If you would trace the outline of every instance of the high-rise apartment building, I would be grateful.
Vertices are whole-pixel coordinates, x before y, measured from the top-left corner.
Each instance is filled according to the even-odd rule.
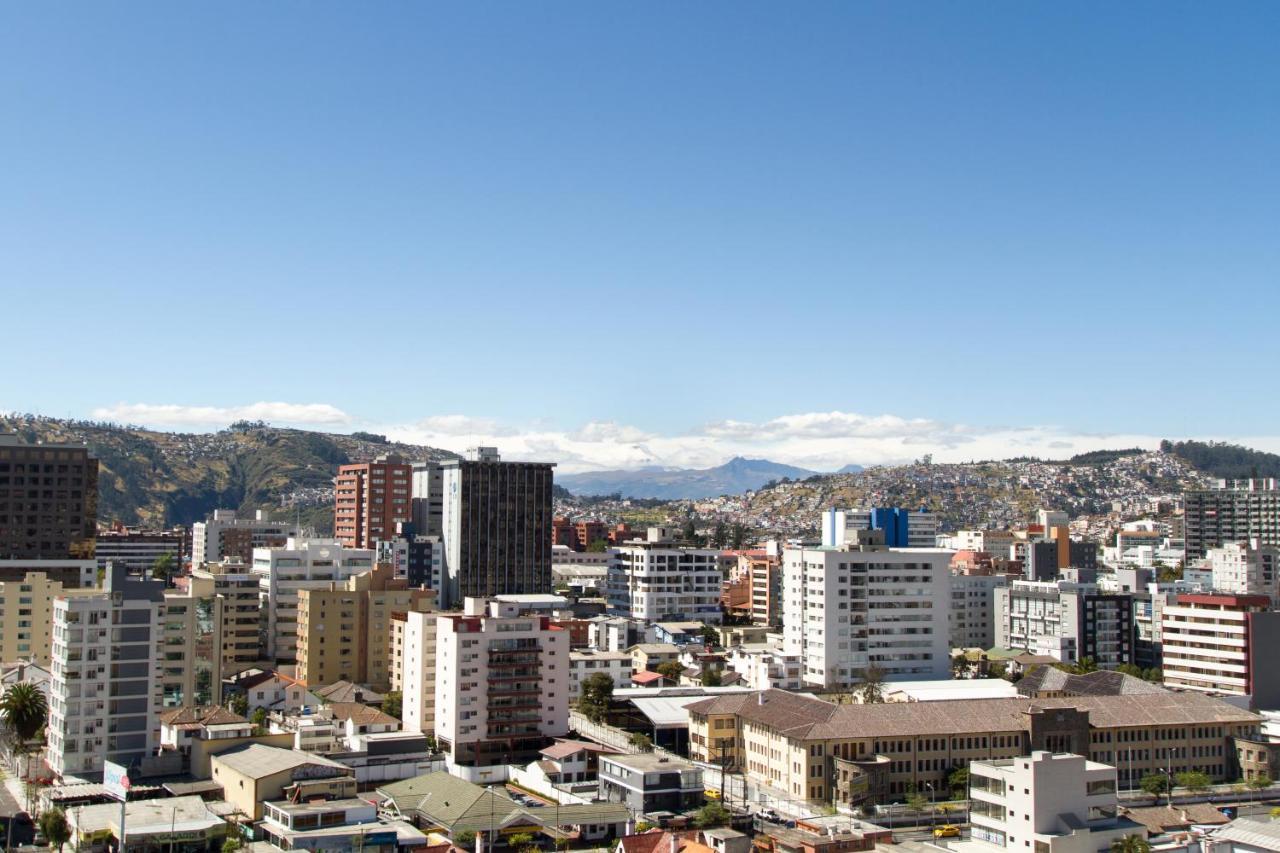
[[[193,595],[202,599],[213,596],[220,600],[221,621],[218,642],[220,649],[219,670],[223,679],[255,667],[262,659],[262,615],[260,597],[260,577],[251,571],[250,566],[238,558],[231,558],[219,563],[208,563],[192,570],[188,583]]]
[[[1186,556],[1188,560],[1201,558],[1210,549],[1233,543],[1255,540],[1262,546],[1280,546],[1280,479],[1219,480],[1214,488],[1188,491],[1184,496],[1184,531]]]
[[[322,588],[299,590],[297,634],[297,678],[305,684],[320,688],[342,680],[369,686],[380,693],[390,689],[392,614],[434,609],[434,590],[409,587],[407,581],[395,577],[392,565],[380,564],[341,583],[333,582]]]
[[[53,614],[53,601],[63,595],[71,597],[96,594],[97,589],[65,587],[61,581],[51,578],[42,571],[30,571],[21,580],[0,580],[0,661],[30,661],[47,668],[51,661]]]
[[[699,621],[717,625],[722,621],[721,604],[722,573],[718,562],[720,554],[717,550],[685,547],[669,539],[664,528],[651,528],[645,541],[634,540],[621,545],[613,551],[606,580],[607,606],[610,614],[651,622],[668,621]]]
[[[1169,687],[1218,694],[1251,696],[1256,707],[1273,708],[1280,702],[1280,673],[1267,656],[1280,647],[1280,612],[1270,611],[1271,599],[1264,595],[1184,594],[1177,597],[1176,604],[1164,607],[1162,623],[1162,668],[1164,684]]]
[[[443,582],[443,546],[439,535],[425,535],[417,532],[416,524],[400,524],[397,532],[391,537],[378,540],[376,547],[378,562],[393,565],[395,577],[405,579],[410,587],[426,586],[431,589],[441,589]]]
[[[300,532],[293,523],[270,520],[264,510],[257,510],[252,518],[241,518],[235,510],[218,508],[208,520],[194,524],[192,538],[192,567],[198,567],[204,564],[220,562],[232,558],[238,558],[248,565],[252,563],[254,549],[283,547],[289,538],[299,537]]]
[[[193,585],[181,590],[165,590],[160,617],[158,662],[159,670],[158,698],[153,703],[165,710],[183,707],[202,707],[220,702],[223,673],[221,643],[224,627],[224,601],[204,585]]]
[[[127,577],[123,565],[112,565],[105,573],[103,590],[92,595],[62,596],[54,601],[52,667],[47,757],[51,768],[59,775],[94,776],[101,773],[104,758],[127,767],[137,767],[144,757],[154,752],[158,737],[158,704],[160,669],[157,658],[165,602],[163,581]]]
[[[1274,608],[1280,602],[1280,577],[1277,573],[1280,548],[1261,545],[1257,539],[1247,542],[1235,542],[1208,549],[1206,556],[1212,575],[1212,586],[1215,591],[1243,595],[1264,595],[1269,597]]]
[[[503,594],[549,593],[551,589],[551,536],[553,463],[502,462],[495,448],[475,448],[468,452],[468,459],[442,462],[443,513],[442,526],[445,583],[442,592],[442,607],[454,607],[468,597],[485,597]]]
[[[1063,662],[1077,662],[1085,658],[1092,658],[1099,668],[1112,669],[1124,663],[1133,663],[1133,606],[1131,594],[1101,592],[1096,584],[1070,581],[1037,581],[1015,580],[1006,587],[996,589],[996,646],[1052,656]]]
[[[184,548],[187,542],[186,534],[181,530],[157,531],[152,530],[119,529],[100,532],[97,537],[95,555],[99,567],[105,567],[110,560],[124,563],[131,574],[149,574],[157,561],[166,555],[173,560],[175,571],[180,568],[185,556]]]
[[[951,578],[951,600],[950,645],[955,648],[975,648],[988,649],[995,645],[996,631],[996,590],[1007,585],[1007,576],[1001,575],[953,574]]]
[[[353,575],[370,571],[374,564],[374,552],[369,549],[346,548],[336,541],[316,539],[290,539],[283,548],[255,548],[253,559],[253,573],[258,577],[262,610],[263,648],[265,659],[280,664],[296,664],[299,592],[304,589],[323,589],[333,582],[344,582]]]
[[[783,652],[801,656],[804,684],[819,687],[847,687],[859,683],[870,667],[877,667],[889,680],[950,677],[949,624],[951,578],[949,564],[952,552],[942,549],[890,549],[883,546],[880,531],[862,531],[854,543],[840,548],[788,548],[783,551]]]
[[[822,514],[822,546],[840,548],[854,540],[860,531],[879,530],[883,534],[885,546],[895,548],[932,548],[937,545],[938,516],[925,510],[913,511],[897,507],[866,509],[830,509]]]
[[[373,548],[377,540],[392,537],[401,523],[412,523],[412,466],[398,455],[384,453],[371,462],[340,466],[335,482],[335,514],[334,535],[347,548]]]
[[[98,462],[84,446],[23,443],[15,434],[0,434],[0,559],[90,559],[94,556],[98,494]]]
[[[434,736],[435,726],[437,631],[437,618],[435,614],[419,612],[405,612],[403,616],[404,623],[400,656],[400,689],[402,693],[403,727],[405,731],[415,731]]]
[[[568,733],[569,663],[569,632],[551,623],[550,617],[520,614],[518,604],[470,598],[465,601],[463,615],[440,615],[436,624],[435,732],[450,765],[465,768],[493,768],[500,775],[508,764],[521,764],[535,759],[551,739]],[[478,770],[466,774],[484,778]]]
[[[441,463],[437,461],[421,461],[412,464],[412,516],[415,530],[418,534],[432,536],[441,536],[443,531],[443,474]]]

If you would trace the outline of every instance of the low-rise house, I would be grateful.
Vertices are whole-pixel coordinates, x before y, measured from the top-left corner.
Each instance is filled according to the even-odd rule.
[[[131,800],[124,805],[125,844],[121,845],[121,804],[115,802],[77,807],[66,812],[70,833],[69,844],[76,850],[103,850],[108,849],[146,853],[157,850],[174,849],[175,844],[183,845],[182,849],[219,850],[227,831],[227,823],[223,816],[197,795],[146,800]]]
[[[262,820],[264,802],[286,798],[305,799],[315,797],[326,799],[342,799],[356,796],[356,782],[355,773],[343,764],[318,755],[259,744],[250,744],[213,756],[211,760],[211,777],[222,785],[226,800],[254,822]]]
[[[320,703],[319,698],[308,690],[306,686],[297,680],[276,671],[253,668],[234,675],[223,681],[223,698],[228,701],[232,696],[243,695],[249,709],[263,708],[269,712],[276,711],[284,712],[297,711],[305,707],[317,707]]]
[[[542,833],[555,838],[589,841],[615,838],[623,833],[630,815],[624,807],[609,803],[563,804],[557,807],[530,808],[522,805],[495,789],[479,786],[445,772],[438,772],[379,787],[376,792],[381,813],[388,818],[409,820],[424,830],[439,832],[455,840],[462,833],[487,834]]]
[[[323,687],[311,689],[315,696],[323,703],[333,703],[354,702],[372,706],[380,706],[384,698],[383,694],[377,692],[366,686],[343,680]]]
[[[571,702],[580,698],[582,681],[596,672],[602,672],[609,676],[616,687],[624,686],[628,683],[632,670],[632,655],[623,651],[602,651],[591,649],[584,649],[569,652],[569,695]]]
[[[728,653],[727,666],[730,671],[739,675],[743,685],[756,690],[778,689],[799,690],[803,688],[802,671],[802,656],[798,654],[788,654],[769,644],[757,643],[731,648]]]
[[[204,708],[177,708],[160,715],[160,755],[172,755],[175,760],[174,773],[186,773],[198,779],[208,778],[210,772],[210,757],[251,742],[286,748],[292,746],[291,739],[283,733],[257,732],[250,721],[219,706]]]
[[[626,650],[632,655],[632,670],[636,672],[655,671],[660,664],[668,662],[678,662],[680,655],[680,647],[670,643],[639,643]]]
[[[652,625],[650,631],[654,643],[669,644],[680,646],[695,644],[704,645],[706,641],[703,632],[705,626],[703,622],[681,621],[675,622],[657,622]]]
[[[561,740],[539,751],[542,758],[539,763],[545,763],[550,765],[543,768],[547,775],[548,780],[555,784],[565,784],[592,781],[597,777],[599,755],[613,751],[590,742],[571,740]]]
[[[428,837],[406,821],[380,821],[375,803],[357,797],[331,800],[287,801],[268,802],[264,806],[264,817],[259,829],[266,840],[282,850],[334,850],[391,851],[426,847]]]
[[[634,814],[645,814],[662,811],[679,813],[700,807],[705,799],[701,769],[689,762],[657,753],[637,753],[622,755],[607,755],[600,758],[598,776],[598,794],[600,799],[623,804]]]
[[[865,821],[853,819],[843,815],[834,815],[829,817],[813,816],[796,822],[795,826],[770,825],[754,840],[758,853],[852,853],[874,850],[879,843],[889,844],[893,843],[891,830]]]

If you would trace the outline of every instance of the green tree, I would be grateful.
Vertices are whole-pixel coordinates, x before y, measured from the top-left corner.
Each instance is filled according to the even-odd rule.
[[[638,751],[643,752],[651,751],[653,747],[653,743],[650,737],[642,733],[631,733],[628,740],[629,744]]]
[[[1259,791],[1269,789],[1273,784],[1273,780],[1267,773],[1260,773],[1251,777],[1246,781],[1246,785],[1253,791]]]
[[[1075,664],[1071,667],[1071,671],[1077,674],[1087,674],[1097,671],[1098,668],[1095,659],[1087,656],[1082,658]]]
[[[656,670],[661,675],[668,681],[674,684],[678,684],[685,668],[677,661],[667,661],[657,665]]]
[[[604,672],[596,672],[586,677],[582,682],[580,696],[578,704],[579,710],[591,721],[595,723],[602,723],[607,717],[615,685],[612,678]]]
[[[603,539],[595,539],[588,544],[586,551],[590,553],[603,553],[607,551],[609,546],[607,540]]]
[[[701,682],[702,686],[707,687],[721,686],[723,681],[722,676],[719,670],[711,669],[704,669],[701,676]]]
[[[242,717],[246,717],[248,713],[248,700],[246,694],[238,693],[229,698],[227,702],[227,708],[233,713]]]
[[[925,810],[929,803],[928,798],[916,789],[914,785],[909,785],[906,793],[905,802],[908,808],[915,812],[919,812]]]
[[[645,821],[641,821],[636,824],[636,833],[644,833],[654,828],[653,824]]]
[[[720,642],[720,634],[717,628],[712,625],[702,625],[701,633],[706,646],[718,646]]]
[[[1169,778],[1163,773],[1149,773],[1140,778],[1139,787],[1147,793],[1158,796],[1169,791]]]
[[[235,853],[242,848],[242,842],[239,836],[235,834],[231,834],[235,830],[230,830],[222,846],[222,853]]]
[[[463,831],[455,834],[452,839],[454,844],[460,847],[469,848],[475,844],[476,838],[476,833],[472,831]]]
[[[952,792],[954,798],[961,799],[967,797],[967,791],[969,783],[969,770],[967,766],[957,766],[948,776],[948,784]]]
[[[711,536],[710,543],[713,548],[722,549],[726,547],[728,543],[728,529],[726,525],[723,521],[717,521],[715,525]]]
[[[695,814],[693,822],[696,827],[703,829],[721,826],[727,823],[732,817],[731,813],[718,801],[711,801],[702,806]]]
[[[20,743],[18,752],[27,756],[30,741],[36,738],[45,725],[48,717],[48,706],[44,695],[35,685],[28,682],[22,682],[10,686],[0,699],[0,720],[14,735]]]
[[[884,680],[885,674],[883,669],[873,663],[860,673],[862,682],[854,689],[863,704],[876,704],[884,701]]]
[[[732,549],[741,549],[745,547],[750,533],[749,529],[744,525],[740,523],[735,523],[730,527],[729,538],[729,544]]]
[[[255,733],[260,733],[266,730],[267,712],[265,708],[261,707],[256,707],[251,714],[249,719],[253,724],[255,729]]]
[[[1112,841],[1110,847],[1110,853],[1150,853],[1150,845],[1146,839],[1140,835],[1134,834],[1130,834]]]
[[[534,839],[532,834],[526,833],[515,833],[507,838],[507,842],[510,848],[520,851],[524,851],[534,846]]]
[[[168,583],[177,570],[177,562],[172,553],[165,553],[157,557],[152,566],[151,574],[154,579],[162,580]]]
[[[1163,673],[1161,668],[1151,668],[1143,671],[1143,676],[1144,680],[1157,683],[1163,681]]]
[[[401,691],[389,691],[384,697],[381,706],[382,712],[400,721],[403,716],[403,696]]]
[[[1000,661],[991,661],[987,667],[987,676],[993,678],[1000,678],[1009,680],[1009,671],[1007,663]]]
[[[680,537],[685,543],[693,543],[698,539],[695,522],[692,517],[688,517],[682,525]]]
[[[1114,670],[1123,674],[1138,678],[1143,678],[1144,670],[1136,665],[1129,663],[1125,663],[1116,667]]]
[[[1205,773],[1198,771],[1186,771],[1175,774],[1175,780],[1178,787],[1185,788],[1194,793],[1200,793],[1208,790],[1212,783],[1211,778]]]
[[[55,845],[60,853],[63,846],[70,838],[71,834],[68,822],[62,809],[55,807],[42,813],[39,818],[38,823],[40,830],[49,844]]]

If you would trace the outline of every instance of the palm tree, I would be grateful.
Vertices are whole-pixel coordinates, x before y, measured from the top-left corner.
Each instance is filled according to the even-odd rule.
[[[46,723],[48,714],[47,702],[44,695],[35,685],[28,682],[21,682],[10,687],[0,699],[0,720],[15,734],[22,744],[21,750],[26,753],[26,744],[37,736]]]
[[[1135,834],[1131,834],[1123,837],[1113,840],[1110,846],[1110,853],[1150,853],[1150,845],[1146,839],[1139,835]]]

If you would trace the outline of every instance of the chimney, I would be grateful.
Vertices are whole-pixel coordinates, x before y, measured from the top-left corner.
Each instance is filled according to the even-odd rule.
[[[765,705],[765,697],[763,692],[758,694],[758,705]]]

